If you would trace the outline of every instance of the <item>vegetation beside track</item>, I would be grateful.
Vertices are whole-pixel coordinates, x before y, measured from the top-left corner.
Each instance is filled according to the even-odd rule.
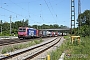
[[[9,52],[10,52],[21,49],[29,47],[33,45],[41,43],[43,40],[41,39],[39,40],[34,40],[27,43],[14,45],[10,46],[4,47],[1,52],[3,54]]]
[[[89,47],[90,43],[90,38],[89,40],[90,37],[81,37],[81,41],[79,45],[77,42],[77,40],[73,43],[75,44],[71,44],[69,36],[66,36],[65,39],[66,39],[62,45],[55,51],[52,52],[50,56],[51,56],[51,60],[58,60],[63,52],[65,53],[65,54],[64,58],[65,56],[64,60],[89,60],[90,56],[90,52],[89,54],[90,50],[90,45]]]
[[[77,60],[89,60],[90,56],[90,52],[89,54],[90,50],[90,45],[89,47],[90,43],[90,38],[89,40],[90,36],[85,36],[87,37],[81,37],[81,40],[80,44],[77,44],[77,41],[74,42],[74,44],[72,44],[67,41],[67,45],[66,48],[67,46],[66,50],[65,54],[66,52],[65,59],[66,60],[74,60],[72,59]]]
[[[71,39],[67,36],[66,35],[66,40],[64,40],[62,44],[61,43],[61,47],[60,45],[55,51],[52,51],[50,55],[51,59],[52,60],[58,60],[59,59],[61,55],[64,51],[66,48],[66,42],[70,40]]]

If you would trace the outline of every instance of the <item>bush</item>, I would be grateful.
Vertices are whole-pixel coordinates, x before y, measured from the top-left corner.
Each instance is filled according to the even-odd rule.
[[[35,43],[38,44],[41,42],[38,40],[34,40]]]

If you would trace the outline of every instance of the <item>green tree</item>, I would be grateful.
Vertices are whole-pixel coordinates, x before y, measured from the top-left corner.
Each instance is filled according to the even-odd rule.
[[[38,29],[38,25],[33,25],[32,27],[36,29]]]
[[[86,25],[90,25],[90,10],[86,10],[85,12],[80,14],[78,17],[78,18],[77,22],[80,23],[79,19],[80,21],[81,19],[81,26]]]
[[[49,26],[44,24],[40,27],[42,27],[42,29],[46,29],[50,27]]]
[[[2,31],[6,31],[10,30],[10,24],[7,22],[6,22],[2,24],[2,29],[3,27]]]
[[[59,25],[57,24],[52,25],[55,27],[53,28],[59,28]]]
[[[77,21],[79,23],[78,28],[80,27],[80,29],[79,30],[77,30],[79,32],[80,35],[86,35],[89,36],[90,34],[89,33],[90,33],[89,30],[90,30],[90,10],[86,10],[85,12],[82,13],[78,17]],[[81,25],[80,25],[81,22]],[[81,20],[79,21],[79,20]],[[80,22],[80,21],[82,21]]]

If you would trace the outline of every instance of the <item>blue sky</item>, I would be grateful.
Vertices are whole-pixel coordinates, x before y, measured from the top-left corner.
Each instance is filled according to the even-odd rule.
[[[49,24],[47,25],[53,24],[64,25],[70,27],[71,25],[70,26],[71,20],[71,14],[70,16],[71,12],[71,0],[0,0],[0,20],[3,20],[3,22],[10,22],[10,14],[12,17],[12,22],[19,21],[24,19],[24,20],[28,19],[29,21],[29,25],[31,25],[38,24],[36,25]],[[81,0],[81,12],[83,12],[87,9],[90,9],[90,5],[88,4],[90,4],[90,0]],[[78,0],[75,0],[75,10],[76,16],[75,16],[77,20],[78,9],[78,5],[77,7],[78,3]]]

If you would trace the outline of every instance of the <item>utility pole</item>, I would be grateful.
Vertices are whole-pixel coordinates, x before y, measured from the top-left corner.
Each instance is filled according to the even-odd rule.
[[[1,35],[2,33],[2,19],[0,23],[1,25]]]
[[[2,25],[1,27],[1,35],[2,33]]]
[[[74,0],[71,0],[71,34],[72,36],[73,28],[75,28],[75,5]]]
[[[80,0],[78,0],[78,30],[80,29],[81,25],[81,16],[79,16],[81,13],[81,4]],[[80,31],[78,31],[78,32],[79,32]]]
[[[37,24],[37,28],[38,30],[38,26]],[[37,23],[38,25],[38,22]]]
[[[11,17],[12,19],[11,14],[9,18],[10,18],[10,36],[11,34]]]
[[[24,18],[23,20],[23,28],[24,26]]]

